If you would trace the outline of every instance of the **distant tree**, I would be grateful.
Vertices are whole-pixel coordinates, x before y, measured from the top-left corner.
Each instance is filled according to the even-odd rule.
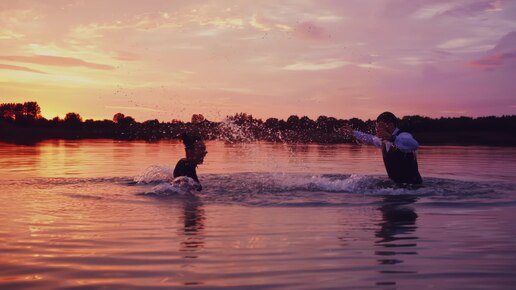
[[[116,122],[117,124],[123,127],[128,127],[134,125],[136,122],[133,117],[129,116],[126,116],[120,119]]]
[[[152,120],[148,120],[143,122],[142,125],[142,130],[140,133],[142,137],[146,140],[157,140],[161,138],[162,136],[161,123],[156,119]]]
[[[286,120],[269,117],[265,122],[246,113],[238,113],[233,116],[228,116],[225,122],[210,122],[201,114],[193,114],[191,122],[185,123],[178,120],[172,120],[167,123],[161,123],[157,120],[150,120],[142,123],[136,122],[134,118],[120,113],[115,114],[112,120],[99,121],[90,119],[83,121],[79,113],[67,113],[63,121],[58,117],[48,120],[41,116],[41,109],[36,101],[20,103],[0,103],[0,140],[19,135],[37,135],[43,138],[111,138],[130,140],[136,139],[145,140],[158,140],[164,138],[177,138],[183,131],[195,131],[206,139],[222,139],[228,142],[246,142],[261,140],[280,142],[307,143],[311,142],[324,143],[343,143],[353,141],[348,137],[338,134],[337,129],[347,124],[358,130],[371,133],[375,132],[375,120],[364,121],[356,118],[345,120],[320,115],[315,121],[306,116],[300,117],[293,115]],[[415,115],[402,117],[398,125],[401,130],[417,134],[422,143],[431,144],[493,144],[514,146],[516,142],[516,135],[513,131],[516,126],[516,115],[498,117],[490,116],[476,118],[466,117],[442,117],[436,119]],[[21,134],[19,128],[28,133]]]
[[[354,129],[361,130],[365,129],[366,125],[365,122],[357,118],[351,118],[349,121],[349,123]]]
[[[318,123],[325,123],[327,121],[328,117],[323,115],[322,115],[318,117],[316,121]]]
[[[122,120],[126,117],[125,116],[123,113],[116,113],[113,117],[113,122],[118,124]]]
[[[191,123],[196,124],[200,123],[204,121],[205,121],[205,117],[201,114],[193,114],[191,119]]]
[[[306,116],[304,116],[299,119],[299,125],[300,129],[304,129],[304,130],[313,128],[314,126],[315,128],[315,122],[308,117]]]
[[[135,119],[134,118],[130,116],[126,116],[122,113],[118,113],[113,116],[113,122],[123,127],[127,127],[132,125],[136,123]]]
[[[14,104],[14,108],[15,120],[22,120],[24,115],[23,114],[23,104],[19,103],[15,103],[17,104]]]
[[[234,123],[240,125],[247,124],[247,125],[256,123],[262,121],[260,120],[254,119],[252,115],[250,114],[244,113],[240,112],[242,113],[237,113],[233,116],[227,116],[226,119],[233,122]]]
[[[34,120],[41,118],[41,111],[40,107],[37,102],[24,102],[22,108],[22,113],[24,117],[29,119]]]
[[[130,125],[136,123],[136,122],[134,118],[130,116],[127,116],[122,120],[124,125]]]
[[[265,127],[269,128],[270,129],[279,129],[279,120],[276,118],[270,118],[265,121]]]
[[[83,127],[82,124],[82,118],[78,113],[70,112],[65,115],[65,117],[62,123],[64,126],[64,128],[76,130],[80,129]]]
[[[14,120],[17,124],[25,126],[36,120],[41,118],[41,110],[37,102],[27,102],[23,103],[6,103],[0,105],[0,119],[7,120]]]
[[[299,122],[300,120],[298,116],[296,115],[291,115],[286,121],[288,129],[294,130],[298,128],[299,126]]]
[[[65,115],[64,122],[67,123],[80,123],[82,122],[82,118],[78,113],[70,112]]]
[[[16,104],[14,103],[5,103],[0,105],[0,118],[3,119],[10,120],[14,120],[15,118],[15,108]]]
[[[153,120],[148,120],[143,122],[142,125],[146,127],[147,128],[153,128],[151,129],[159,128],[160,124],[159,120],[155,119]]]

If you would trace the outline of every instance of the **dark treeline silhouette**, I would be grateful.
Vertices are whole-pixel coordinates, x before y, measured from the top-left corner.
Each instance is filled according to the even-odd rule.
[[[190,122],[175,120],[168,122],[161,122],[156,119],[138,122],[133,118],[120,113],[115,114],[112,120],[83,120],[79,114],[72,112],[67,114],[63,120],[57,117],[49,120],[42,117],[39,105],[35,102],[9,103],[0,104],[0,140],[22,144],[35,142],[46,139],[68,139],[107,138],[121,140],[145,140],[150,141],[178,138],[183,131],[197,131],[207,140],[219,139],[228,142],[249,142],[260,140],[275,142],[300,143],[347,143],[354,142],[352,138],[338,133],[338,129],[347,124],[358,130],[374,133],[374,120],[362,120],[355,118],[345,120],[321,115],[315,121],[306,116],[300,117],[294,114],[286,120],[271,118],[264,121],[245,113],[238,113],[233,116],[228,116],[223,122],[214,122],[207,120],[200,114],[193,115]],[[474,118],[466,117],[440,118],[434,119],[421,116],[406,116],[401,119],[399,126],[402,130],[411,132],[421,144],[493,145],[516,146],[516,115],[497,117],[493,116]]]

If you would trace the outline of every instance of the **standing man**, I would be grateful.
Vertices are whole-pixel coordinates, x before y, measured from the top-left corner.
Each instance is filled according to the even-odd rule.
[[[340,131],[347,135],[351,135],[358,140],[369,145],[373,145],[378,148],[381,148],[385,167],[388,175],[390,179],[397,183],[418,184],[422,184],[422,179],[418,169],[418,165],[416,155],[416,151],[419,146],[418,142],[413,138],[411,134],[405,132],[401,132],[397,125],[397,118],[392,112],[384,112],[377,117],[376,124],[376,135],[369,134],[354,130],[349,126],[342,127]]]

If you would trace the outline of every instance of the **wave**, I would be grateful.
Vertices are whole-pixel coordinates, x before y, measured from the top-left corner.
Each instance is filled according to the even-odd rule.
[[[469,181],[431,177],[424,178],[423,186],[406,186],[393,183],[384,175],[321,174],[266,172],[248,172],[221,174],[201,174],[199,179],[204,189],[200,192],[191,189],[191,185],[173,182],[173,168],[157,165],[148,168],[136,177],[82,178],[40,178],[21,180],[2,180],[0,185],[12,188],[22,188],[29,187],[68,194],[72,197],[87,198],[91,196],[104,198],[116,195],[117,199],[128,194],[153,196],[157,197],[195,195],[201,197],[203,201],[228,204],[302,206],[364,205],[377,202],[378,197],[399,197],[406,196],[425,199],[428,204],[451,204],[464,203],[473,204],[478,202],[485,204],[492,202],[496,203],[513,202],[516,187],[514,183],[504,182]]]
[[[357,198],[372,196],[400,196],[429,197],[435,202],[451,202],[458,200],[481,198],[482,199],[498,199],[514,192],[514,184],[501,182],[490,182],[468,181],[438,178],[425,178],[422,186],[401,185],[393,183],[386,176],[368,175],[334,174],[282,173],[264,172],[266,173],[248,172],[246,173],[216,174],[204,174],[200,178],[204,188],[202,194],[205,200],[227,203],[241,203],[265,205],[288,205],[300,203],[313,205],[322,204],[348,204]],[[170,182],[173,177],[171,168],[164,166],[152,166],[134,179],[137,185],[153,185],[154,187],[144,193],[158,196],[184,194],[186,192]],[[359,200],[355,203],[360,203],[364,200]]]

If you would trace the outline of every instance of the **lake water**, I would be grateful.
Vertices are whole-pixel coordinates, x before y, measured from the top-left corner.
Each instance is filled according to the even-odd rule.
[[[516,148],[438,146],[420,148],[418,158],[425,186],[413,189],[396,187],[387,180],[380,154],[375,148],[356,145],[292,145],[267,143],[229,144],[218,141],[207,142],[208,155],[198,171],[204,190],[196,195],[171,190],[169,183],[174,165],[184,154],[183,145],[176,141],[152,143],[103,140],[64,141],[49,140],[30,147],[0,143],[0,289],[7,289],[388,289],[514,289],[516,280]]]

